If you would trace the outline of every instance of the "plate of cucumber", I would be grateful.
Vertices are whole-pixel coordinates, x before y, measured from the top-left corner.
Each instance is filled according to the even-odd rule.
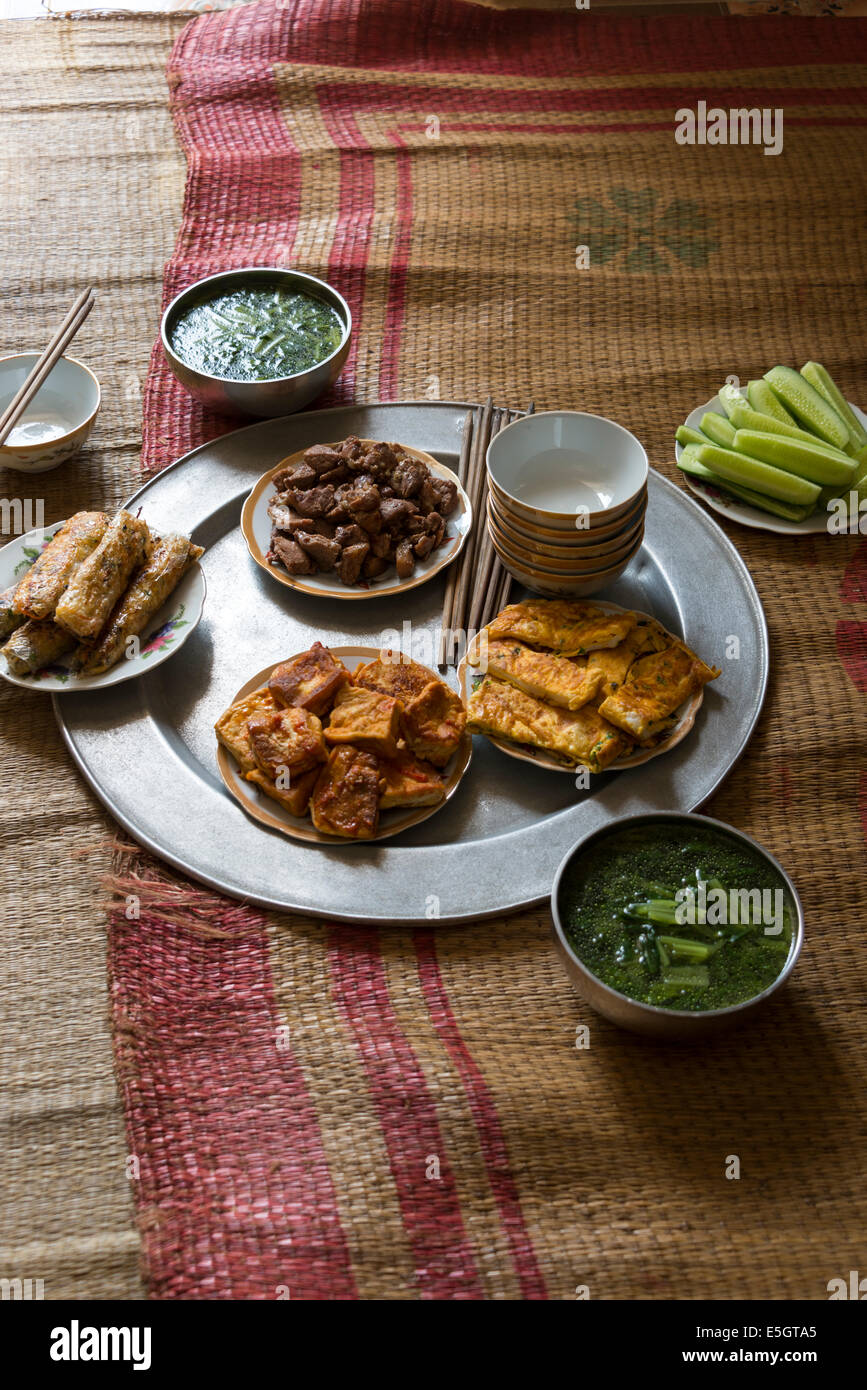
[[[799,371],[778,365],[743,388],[727,382],[713,399],[692,411],[676,434],[676,460],[688,488],[719,514],[747,526],[783,534],[810,534],[826,531],[857,531],[862,514],[867,514],[867,414],[847,401],[823,365],[810,361]]]

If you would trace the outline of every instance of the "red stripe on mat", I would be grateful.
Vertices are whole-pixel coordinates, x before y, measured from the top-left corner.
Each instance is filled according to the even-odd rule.
[[[353,1299],[357,1294],[316,1114],[291,1045],[278,1046],[279,1014],[273,994],[267,936],[261,915],[196,889],[195,915],[203,922],[231,933],[225,940],[202,936],[147,914],[132,922],[115,910],[109,936],[109,961],[117,1069],[125,1104],[129,1150],[140,1162],[139,1180],[134,1185],[151,1296],[163,1299]]]
[[[209,63],[218,64],[241,52],[251,58],[386,69],[429,69],[434,63],[438,71],[519,74],[533,71],[555,76],[684,72],[777,68],[810,64],[832,64],[843,72],[867,49],[867,27],[860,19],[848,19],[845,46],[835,26],[790,15],[783,24],[776,16],[750,18],[749,24],[726,17],[666,15],[616,17],[576,11],[540,12],[495,10],[454,0],[428,0],[422,5],[399,0],[261,0],[255,7],[242,7],[198,20],[197,47]]]
[[[415,932],[415,944],[421,982],[432,1021],[461,1079],[477,1129],[483,1158],[508,1242],[524,1299],[547,1299],[547,1291],[524,1220],[517,1188],[511,1170],[507,1146],[494,1101],[483,1075],[464,1041],[451,1007],[438,962],[435,935],[429,928]]]
[[[484,1293],[471,1246],[467,1238],[452,1169],[448,1159],[433,1100],[421,1068],[391,1004],[377,930],[336,926],[329,930],[330,971],[335,1001],[353,1034],[381,1126],[404,1224],[414,1258],[417,1292],[422,1299],[483,1299]],[[432,1157],[439,1161],[439,1178],[431,1179],[425,1175]]]
[[[858,602],[867,603],[867,538],[860,541],[856,550],[846,567],[843,580],[838,593],[844,602]]]
[[[851,681],[860,692],[867,694],[867,623],[850,620],[839,620],[836,627],[836,641],[838,656]]]
[[[408,267],[410,259],[412,232],[412,182],[411,155],[400,135],[393,131],[388,137],[396,146],[397,203],[388,295],[381,352],[380,391],[382,400],[394,400],[398,394],[400,350],[406,304]]]

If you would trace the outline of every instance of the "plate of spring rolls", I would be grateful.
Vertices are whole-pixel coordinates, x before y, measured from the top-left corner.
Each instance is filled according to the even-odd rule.
[[[180,534],[155,535],[141,517],[122,509],[114,515],[101,511],[80,511],[69,519],[18,537],[0,551],[0,675],[16,685],[58,693],[117,684],[148,671],[174,654],[195,628],[203,611],[206,587],[199,560],[204,550]]]
[[[495,746],[511,756],[556,771],[601,773],[636,767],[677,746],[691,731],[703,699],[705,685],[721,676],[720,668],[708,665],[652,616],[606,602],[532,599],[510,605],[476,635],[457,671],[471,732],[486,735]]]

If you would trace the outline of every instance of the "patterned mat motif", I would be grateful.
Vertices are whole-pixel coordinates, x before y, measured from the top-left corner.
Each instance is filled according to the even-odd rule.
[[[572,1298],[585,1286],[593,1298],[824,1297],[827,1280],[857,1266],[863,1130],[864,847],[867,783],[858,754],[867,688],[867,542],[821,536],[797,542],[732,528],[766,603],[775,659],[768,707],[750,751],[708,810],[759,835],[802,885],[810,939],[791,988],[751,1030],[687,1052],[621,1035],[578,1004],[553,954],[544,910],[465,929],[378,931],[263,915],[176,882],[144,856],[131,856],[119,889],[143,897],[140,921],[115,911],[110,946],[117,1046],[151,1290],[156,1297]],[[853,399],[867,401],[864,320],[867,29],[853,21],[842,59],[836,27],[754,20],[748,35],[727,20],[617,20],[476,11],[455,3],[264,2],[200,20],[182,32],[168,66],[173,112],[189,165],[182,226],[165,278],[165,300],[200,275],[240,263],[294,263],[337,282],[357,316],[353,355],[332,399],[480,398],[602,410],[634,429],[670,477],[673,427],[729,373],[750,377],[776,361],[826,360]],[[155,352],[145,400],[145,468],[153,470],[232,425],[192,407]],[[785,151],[676,145],[674,110],[699,103],[785,108]],[[741,1181],[724,1178],[730,1154],[741,1157]],[[587,1023],[591,1046],[576,1048],[577,1026]]]

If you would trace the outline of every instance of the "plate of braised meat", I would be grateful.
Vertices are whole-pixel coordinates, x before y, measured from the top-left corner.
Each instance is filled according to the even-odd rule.
[[[427,581],[456,559],[472,527],[472,508],[457,476],[428,453],[399,444],[352,437],[334,443],[316,444],[289,456],[259,479],[243,505],[241,527],[253,559],[281,583],[308,593],[355,599],[403,592]]]

